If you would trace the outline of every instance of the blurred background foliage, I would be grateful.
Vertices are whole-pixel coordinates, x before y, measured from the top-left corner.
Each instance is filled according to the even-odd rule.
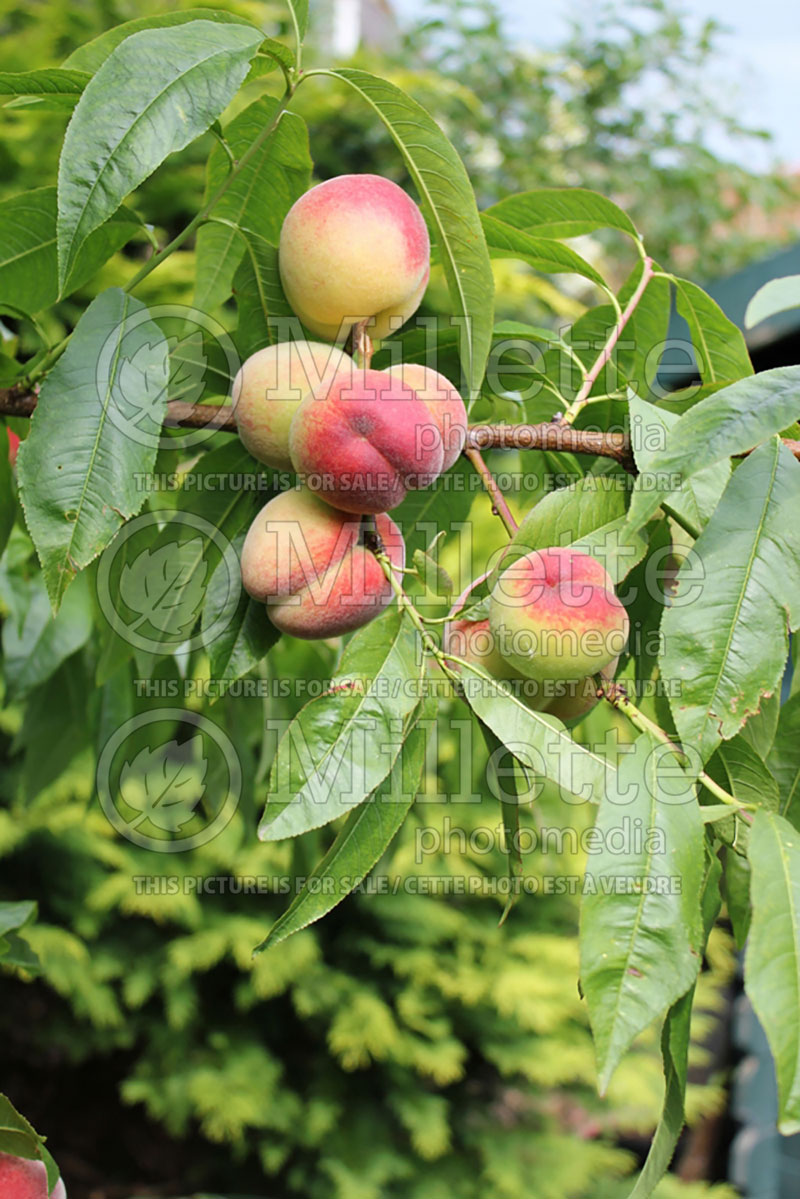
[[[375,874],[399,892],[353,896],[323,922],[255,960],[251,952],[288,901],[286,894],[201,894],[203,880],[219,877],[276,879],[306,875],[336,830],[326,829],[288,845],[262,845],[256,840],[257,803],[274,746],[264,720],[293,716],[303,696],[189,701],[228,731],[244,766],[245,800],[224,834],[202,849],[161,860],[118,839],[96,804],[93,763],[110,724],[145,706],[133,678],[179,684],[182,666],[175,658],[123,660],[99,689],[94,684],[107,640],[90,637],[94,589],[76,587],[71,628],[46,678],[20,696],[0,683],[0,898],[39,897],[39,921],[24,932],[41,963],[41,975],[4,971],[0,1009],[3,1086],[49,1138],[75,1196],[124,1194],[135,1184],[155,1196],[204,1191],[345,1199],[622,1199],[661,1103],[661,1071],[655,1033],[644,1036],[599,1101],[585,1010],[577,991],[577,895],[525,896],[500,930],[501,897],[412,894],[413,880],[435,877],[502,878],[505,867],[498,843],[487,853],[469,847],[471,831],[498,828],[498,808],[486,782],[484,745],[462,709],[444,707],[421,801]],[[698,37],[671,5],[659,1],[599,7],[591,30],[576,24],[563,46],[545,53],[521,46],[490,4],[446,0],[384,50],[357,53],[358,64],[397,80],[436,115],[464,157],[481,205],[538,186],[582,185],[604,192],[628,208],[661,263],[704,277],[734,268],[764,247],[742,215],[780,208],[790,194],[785,179],[752,175],[712,154],[704,136],[715,123],[739,140],[754,137],[704,84],[718,53],[718,29],[709,24]],[[14,71],[60,63],[77,46],[116,23],[164,9],[160,0],[32,0],[24,6],[0,0],[0,68]],[[372,170],[406,182],[395,148],[366,111],[319,80],[300,91],[296,107],[309,121],[317,176]],[[59,146],[68,115],[40,105],[4,108],[0,155],[0,199],[56,181]],[[734,969],[730,941],[717,930],[701,980],[692,1048],[691,1120],[722,1110],[725,1092],[705,1039],[716,1025]],[[202,198],[210,135],[169,160],[130,200],[162,243],[194,216]],[[499,316],[575,319],[588,301],[584,284],[552,283],[524,266],[497,262]],[[128,278],[149,244],[143,235],[119,252],[89,284],[41,318],[45,334],[55,344],[98,290]],[[18,527],[0,566],[0,612],[11,622],[41,585],[29,537]],[[341,646],[281,641],[262,668],[265,681],[330,678]],[[195,257],[191,247],[173,255],[140,289],[145,301],[192,302]],[[522,817],[527,827],[581,827],[591,815],[546,795]],[[582,855],[551,850],[526,855],[527,876],[580,875]],[[473,564],[485,561],[500,536],[479,496],[470,518]],[[245,2],[224,5],[280,36],[287,30],[282,7]],[[618,283],[632,266],[614,241],[581,246]],[[667,1179],[658,1199],[728,1199],[732,1190]],[[541,455],[536,470],[581,469],[574,457]],[[237,108],[278,85],[269,77],[247,85]],[[192,890],[163,893],[158,874],[195,880]],[[435,276],[427,311],[447,308]],[[614,718],[596,713],[586,726],[601,735]],[[460,583],[459,552],[451,545],[445,564]],[[330,61],[319,34],[308,62]],[[35,332],[22,322],[12,334],[35,347]],[[209,673],[202,654],[188,668],[200,680]],[[534,478],[518,501],[527,505],[539,489]],[[416,853],[422,829],[436,852]]]

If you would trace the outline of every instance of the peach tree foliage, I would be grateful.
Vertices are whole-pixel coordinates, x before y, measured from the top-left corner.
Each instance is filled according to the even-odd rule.
[[[174,610],[198,612],[188,659],[170,647],[168,618],[162,646],[139,653],[111,629],[92,602],[99,559],[128,523],[153,507],[140,478],[173,471],[180,484],[159,500],[240,544],[259,496],[232,483],[215,489],[180,487],[181,471],[231,480],[259,469],[227,432],[190,447],[169,431],[193,368],[212,352],[163,328],[145,282],[195,237],[197,305],[222,308],[240,357],[276,339],[276,319],[290,316],[276,266],[282,217],[311,184],[314,134],[291,108],[296,91],[335,81],[389,132],[424,215],[449,299],[444,319],[396,335],[403,361],[421,361],[433,347],[440,369],[458,381],[473,420],[536,424],[561,413],[559,429],[579,437],[520,452],[523,459],[578,480],[567,487],[519,489],[520,527],[477,453],[452,468],[465,479],[476,468],[488,490],[480,521],[505,520],[512,555],[559,545],[601,553],[636,629],[653,635],[633,638],[607,699],[636,735],[631,745],[600,744],[523,704],[510,689],[467,666],[455,680],[439,645],[440,620],[425,584],[442,579],[435,560],[473,510],[473,491],[439,482],[393,511],[416,567],[390,610],[347,641],[329,691],[299,710],[274,752],[248,767],[247,794],[264,808],[258,836],[322,851],[309,872],[300,848],[296,870],[311,877],[257,946],[263,954],[325,915],[380,860],[415,803],[437,700],[471,711],[496,764],[504,748],[517,763],[501,792],[511,895],[525,868],[513,847],[521,811],[538,782],[557,789],[564,804],[591,803],[600,840],[624,812],[658,833],[657,844],[593,856],[581,913],[580,984],[594,1035],[599,1086],[606,1090],[640,1032],[660,1025],[666,1085],[663,1114],[632,1196],[649,1196],[667,1169],[683,1124],[691,1009],[711,931],[723,903],[745,956],[745,983],[776,1058],[781,1130],[800,1128],[800,974],[797,693],[780,703],[800,595],[799,467],[789,440],[799,413],[800,367],[753,374],[742,336],[700,288],[657,268],[630,218],[608,199],[582,188],[548,188],[513,195],[481,213],[457,152],[430,114],[394,84],[356,67],[301,70],[308,5],[290,2],[291,36],[279,42],[240,16],[202,9],[142,19],[117,27],[74,52],[62,67],[0,75],[4,95],[71,114],[56,181],[0,205],[0,304],[7,319],[34,330],[41,349],[25,362],[2,357],[3,406],[22,444],[15,474],[1,453],[5,697],[29,705],[79,650],[91,654],[98,697],[73,696],[88,712],[91,752],[143,702],[131,692],[131,658],[139,677],[174,679],[206,661],[212,677],[243,678],[267,669],[278,637],[253,601],[241,600],[221,636],[204,640],[226,602],[219,583],[220,550],[201,532],[180,567]],[[143,234],[134,193],[164,162],[210,130],[217,139],[208,159],[205,198],[188,227],[146,259],[139,254],[123,287],[86,289],[117,250]],[[546,276],[577,275],[594,286],[597,302],[564,331],[493,320],[492,259],[513,259]],[[655,373],[673,299],[690,332],[701,384],[665,399]],[[610,229],[631,266],[617,293],[570,239]],[[34,759],[46,748],[66,766],[75,748],[58,737],[66,713],[48,711],[21,736]],[[628,434],[629,468],[589,451],[591,430]],[[71,296],[79,310],[67,343],[49,344],[47,311]],[[228,364],[213,360],[213,384],[191,396],[220,404],[231,386]],[[353,751],[378,728],[403,730],[367,756]],[[348,770],[347,814],[323,840],[316,831],[343,816],[336,771]],[[169,545],[154,523],[148,553],[165,570]],[[39,401],[30,424],[14,414],[34,389]],[[477,613],[493,579],[485,576],[469,597]],[[658,679],[680,686],[631,702]],[[130,437],[123,406],[135,409],[142,437]],[[125,343],[125,355],[104,353],[110,338]],[[389,347],[378,349],[373,366],[389,365]],[[27,535],[35,548],[40,575],[25,548]],[[18,952],[6,936],[0,954]]]

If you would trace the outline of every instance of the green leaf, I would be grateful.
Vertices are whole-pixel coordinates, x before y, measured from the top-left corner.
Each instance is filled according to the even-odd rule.
[[[714,511],[724,491],[731,474],[730,463],[723,460],[695,473],[684,482],[678,490],[669,492],[668,507],[700,532]],[[668,433],[678,421],[679,417],[632,394],[629,401],[631,443],[639,475],[647,477],[652,465],[667,442]]]
[[[767,765],[775,779],[779,790],[779,810],[790,822],[796,825],[800,822],[800,692],[796,692],[781,708],[776,734],[767,758]]]
[[[161,652],[169,653],[192,631],[205,606],[207,590],[215,574],[217,603],[222,604],[223,572],[228,581],[228,615],[237,607],[241,594],[241,580],[234,544],[235,540],[249,525],[271,491],[240,485],[243,474],[255,481],[260,469],[237,439],[203,455],[177,495],[175,523],[168,519],[156,540],[140,552],[145,562],[145,574],[154,569],[158,575],[161,562],[166,563],[164,599],[156,604],[156,620],[147,626],[146,640],[161,644]],[[184,523],[183,516],[199,518],[199,530],[191,519]],[[213,630],[207,625],[205,636],[210,636]],[[176,563],[171,570],[168,564],[172,558]],[[122,590],[121,573],[117,585]],[[158,582],[153,591],[158,596]]]
[[[302,42],[308,30],[309,14],[309,0],[286,0],[294,21],[297,27],[300,42]]]
[[[234,274],[246,247],[236,230],[247,231],[277,246],[282,223],[290,207],[310,186],[312,166],[305,122],[298,116],[285,112],[272,134],[241,170],[213,210],[215,220],[200,227],[197,239],[197,279],[194,304],[203,311],[210,311],[228,298],[231,292]],[[225,136],[235,159],[239,160],[265,127],[273,121],[279,102],[271,97],[262,97],[239,114],[225,129]],[[226,179],[230,165],[222,146],[216,145],[208,159],[205,201],[217,192]]]
[[[11,932],[18,932],[36,917],[37,905],[35,901],[21,901],[17,902],[0,902],[0,938]]]
[[[257,603],[242,588],[238,592],[231,587],[226,564],[221,562],[214,571],[206,591],[201,623],[212,678],[230,681],[239,679],[258,665],[281,636],[269,620],[265,605]],[[244,537],[243,533],[233,541],[240,560]]]
[[[392,518],[401,530],[406,546],[407,557],[412,558],[417,549],[425,550],[439,531],[455,537],[462,535],[476,493],[470,488],[470,480],[473,474],[471,466],[462,456],[446,474],[440,475],[433,485],[424,489],[410,490],[401,504],[392,511]]]
[[[15,491],[12,470],[9,456],[10,450],[8,431],[5,426],[0,426],[0,556],[3,554],[15,522],[17,508]]]
[[[30,96],[69,97],[72,103],[80,95],[89,81],[90,75],[83,71],[48,68],[23,72],[0,72],[0,96]]]
[[[665,1092],[662,1113],[643,1168],[629,1199],[649,1199],[670,1164],[685,1121],[685,1103],[690,1037],[691,1013],[695,990],[694,986],[668,1010],[662,1033],[661,1044],[665,1081]],[[721,869],[718,858],[709,855],[707,859],[706,879],[703,894],[705,934],[706,940],[718,914],[720,905],[719,882]]]
[[[4,621],[2,635],[4,670],[10,698],[21,699],[52,676],[62,663],[86,644],[92,632],[92,616],[91,599],[86,578],[82,577],[68,593],[57,615],[53,617],[47,593],[39,575],[28,583],[28,605],[21,630],[13,620]]]
[[[761,810],[755,814],[750,836],[748,854],[751,870],[752,918],[745,961],[745,988],[768,1039],[775,1063],[778,1085],[779,1127],[784,1136],[800,1132],[800,1024],[796,1016],[800,1008],[800,835],[783,817]]]
[[[293,314],[283,291],[279,274],[277,249],[261,237],[249,232],[242,238],[246,253],[234,277],[233,287],[238,309],[238,326],[234,336],[237,350],[243,360],[262,347],[281,340],[281,334],[275,322],[293,319]]]
[[[728,915],[731,922],[736,947],[740,951],[744,949],[749,931],[752,911],[750,897],[751,868],[748,861],[730,847],[725,847],[724,893]]]
[[[154,747],[144,746],[131,762],[125,761],[121,769],[118,786],[121,799],[131,808],[140,814],[133,827],[146,820],[163,832],[179,832],[192,817],[206,790],[205,782],[208,769],[208,761],[203,754],[203,737],[199,733],[188,742],[179,743],[174,740]]]
[[[627,475],[612,466],[581,478],[577,483],[548,493],[526,514],[499,565],[497,574],[529,551],[555,546],[575,546],[599,558],[616,583],[620,582],[646,553],[647,539],[637,533],[631,537],[625,523],[627,496],[630,483]]]
[[[600,1088],[603,1093],[615,1069],[634,1038],[692,988],[699,969],[703,935],[700,900],[704,873],[704,837],[702,820],[690,780],[681,770],[674,752],[643,733],[618,765],[618,796],[602,798],[595,825],[600,850],[589,859],[581,911],[581,985],[586,998],[597,1054]],[[618,837],[625,824],[647,830],[641,839]],[[594,887],[585,889],[591,878]]]
[[[485,214],[518,228],[536,232],[539,236],[553,238],[572,238],[604,228],[617,229],[638,240],[638,234],[629,217],[615,204],[603,196],[588,190],[579,188],[553,188],[530,191],[509,197],[490,207]]]
[[[750,455],[733,474],[719,506],[679,572],[672,605],[665,610],[661,626],[663,650],[660,659],[662,677],[679,681],[680,693],[669,698],[683,747],[696,751],[705,762],[721,740],[733,737],[750,715],[758,711],[763,696],[771,695],[779,687],[788,652],[788,628],[796,629],[800,620],[800,529],[794,515],[800,503],[800,465],[776,438]]]
[[[778,812],[780,803],[778,785],[764,762],[756,751],[740,733],[719,747],[709,765],[708,773],[739,801]]]
[[[399,755],[386,779],[366,801],[350,812],[331,847],[314,869],[288,908],[272,927],[267,937],[257,948],[257,952],[271,948],[324,916],[360,883],[379,860],[402,825],[414,801],[424,766],[429,724],[414,723],[407,735]]]
[[[481,219],[489,250],[492,258],[513,258],[527,263],[537,270],[546,274],[569,273],[580,275],[601,287],[605,286],[602,275],[574,250],[555,240],[535,236],[516,228],[484,213]]]
[[[535,798],[538,776],[552,780],[565,792],[586,802],[597,802],[614,785],[616,772],[609,761],[576,742],[556,717],[531,710],[502,683],[490,678],[464,661],[460,666],[463,697],[478,719],[490,729],[521,764],[532,794],[527,798]]]
[[[59,1178],[59,1171],[42,1138],[33,1127],[14,1107],[6,1096],[0,1092],[0,1151],[31,1160],[40,1160],[44,1162],[47,1172],[48,1189],[51,1193]]]
[[[744,317],[745,328],[749,329],[763,321],[779,313],[800,307],[800,275],[793,275],[771,280],[758,289],[749,302]]]
[[[800,366],[774,368],[726,387],[693,406],[669,429],[664,448],[649,462],[649,472],[660,485],[654,488],[652,478],[637,483],[632,498],[628,519],[634,528],[641,527],[673,491],[672,475],[682,481],[724,459],[747,451],[789,426],[800,411]]]
[[[687,322],[695,352],[698,370],[703,383],[714,383],[720,380],[737,380],[754,374],[744,337],[740,329],[727,318],[722,310],[710,296],[694,283],[675,278],[677,311]]]
[[[649,1199],[669,1167],[685,1122],[685,1096],[688,1066],[691,1014],[695,990],[693,985],[668,1011],[662,1033],[661,1046],[665,1083],[665,1094],[662,1113],[655,1131],[644,1166],[628,1199]]]
[[[145,30],[167,28],[186,24],[198,20],[240,25],[248,23],[242,16],[226,11],[207,8],[194,8],[136,18],[113,27],[73,51],[63,64],[64,68],[72,68],[93,74],[102,66],[113,50],[131,35]]]
[[[486,243],[471,184],[459,156],[440,128],[424,108],[392,84],[361,70],[342,68],[329,73],[350,84],[381,118],[402,154],[410,175],[419,194],[423,212],[432,231],[450,293],[453,319],[458,324],[461,340],[461,360],[471,399],[478,394],[486,365],[492,337],[494,281]]]
[[[54,304],[58,298],[56,233],[57,211],[57,195],[54,186],[34,190],[0,202],[0,291],[7,296],[13,296],[16,305],[26,313],[34,314]],[[142,229],[141,222],[134,212],[123,206],[91,235],[83,245],[64,289],[65,296],[78,289],[122,246]]]
[[[152,29],[131,35],[113,51],[87,86],[77,106],[65,136],[59,168],[58,201],[59,208],[58,235],[59,281],[64,286],[84,240],[117,209],[123,198],[147,178],[170,154],[183,148],[208,129],[234,96],[263,35],[248,25],[197,21],[171,29]]]
[[[268,799],[259,830],[260,839],[272,841],[299,834],[325,824],[365,801],[388,775],[401,749],[406,720],[419,702],[424,659],[414,627],[394,607],[355,635],[348,645],[329,692],[303,707],[280,741],[270,777]]]
[[[153,469],[165,407],[168,370],[166,341],[139,301],[114,288],[99,294],[80,319],[67,348],[43,384],[28,439],[20,447],[18,459],[20,494],[26,521],[42,565],[50,599],[56,611],[72,578],[102,551],[126,519],[140,511],[146,493],[136,486],[135,474]]]

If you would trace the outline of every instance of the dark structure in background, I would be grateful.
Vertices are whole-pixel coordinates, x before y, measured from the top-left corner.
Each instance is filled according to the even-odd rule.
[[[751,265],[731,276],[702,285],[729,318],[743,330],[755,371],[759,372],[777,367],[800,364],[800,308],[778,314],[749,330],[744,329],[745,311],[750,300],[760,287],[776,278],[800,274],[800,242]],[[664,360],[673,363],[672,369],[659,380],[665,388],[676,389],[698,381],[697,373],[693,373],[686,348],[679,351],[668,350]],[[681,317],[674,313],[669,330],[669,338],[680,342],[682,347],[691,345],[688,327]],[[677,363],[687,363],[687,373],[682,377],[677,371]]]

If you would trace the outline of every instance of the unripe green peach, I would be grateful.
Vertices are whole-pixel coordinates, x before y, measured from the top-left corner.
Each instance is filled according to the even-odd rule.
[[[461,665],[453,659],[460,659],[484,671],[498,681],[510,681],[514,684],[512,693],[533,710],[541,710],[547,702],[541,691],[539,684],[521,674],[498,652],[488,619],[473,621],[465,619],[457,619],[446,624],[443,639],[443,649],[448,658],[450,666],[458,671]]]
[[[399,364],[388,369],[386,373],[399,379],[425,403],[433,419],[431,427],[422,434],[423,439],[434,443],[440,438],[443,448],[443,471],[449,470],[459,457],[464,447],[468,426],[466,409],[461,395],[446,377],[431,368],[418,364]]]
[[[589,554],[570,548],[553,547],[532,552],[510,565],[499,577],[492,591],[489,609],[490,626],[500,652],[509,663],[528,677],[540,680],[578,680],[599,672],[621,653],[627,640],[629,624],[625,610],[615,594],[612,580],[600,563]]]
[[[311,492],[305,488],[284,492],[269,501],[256,518],[246,536],[241,559],[242,579],[245,590],[255,599],[266,604],[271,621],[281,631],[307,640],[339,636],[371,622],[393,598],[393,590],[373,552],[364,544],[368,530],[359,518],[331,508]],[[404,543],[395,523],[382,513],[374,518],[374,528],[395,568],[402,569],[405,559]]]
[[[5,1199],[48,1199],[47,1171],[43,1161],[24,1159],[0,1152],[0,1198]],[[60,1178],[49,1195],[49,1199],[66,1199],[66,1192],[63,1182]]]
[[[298,340],[267,346],[251,355],[240,368],[233,383],[232,398],[235,419],[240,437],[246,449],[259,461],[280,469],[292,470],[288,446],[289,430],[292,419],[301,401],[315,388],[327,385],[337,373],[350,371],[353,366],[352,359],[338,348],[321,343]]]
[[[288,440],[292,462],[309,487],[336,508],[355,513],[381,513],[398,506],[409,490],[427,487],[442,473],[443,448],[440,436],[430,436],[432,420],[429,408],[412,390],[388,372],[369,370],[335,377],[332,383],[316,390],[301,403],[293,419]]]
[[[418,308],[429,279],[430,245],[426,226],[418,206],[392,181],[370,174],[339,176],[315,186],[297,200],[285,218],[279,240],[279,268],[284,291],[292,309],[310,331],[331,341],[343,341],[354,324],[368,320],[370,336],[380,339],[399,328]]]

